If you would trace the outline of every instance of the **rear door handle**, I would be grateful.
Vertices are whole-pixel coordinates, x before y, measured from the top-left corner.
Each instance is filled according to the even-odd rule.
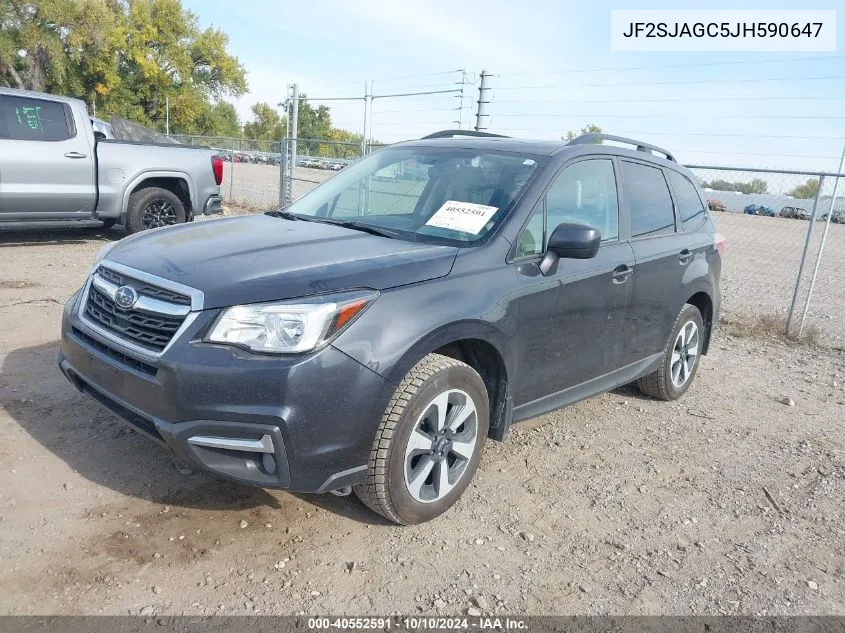
[[[634,271],[633,267],[626,264],[615,267],[612,273],[612,279],[614,284],[621,284],[626,282],[630,278]]]
[[[690,250],[685,248],[679,254],[679,262],[683,265],[688,264],[693,258],[694,254]]]
[[[64,154],[65,157],[72,159],[83,159],[87,157],[87,155],[85,154],[74,151],[72,151]]]

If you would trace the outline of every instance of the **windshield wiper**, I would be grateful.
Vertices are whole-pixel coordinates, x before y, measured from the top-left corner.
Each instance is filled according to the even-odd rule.
[[[397,232],[375,227],[374,226],[354,221],[338,221],[320,218],[314,218],[313,221],[317,221],[367,233],[378,236],[394,239],[399,239],[401,235]]]
[[[297,215],[286,211],[280,210],[265,211],[265,215],[272,217],[276,217],[284,219],[293,221],[302,219]]]

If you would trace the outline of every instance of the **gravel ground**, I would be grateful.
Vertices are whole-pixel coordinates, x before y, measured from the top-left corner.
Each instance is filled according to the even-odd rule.
[[[453,510],[429,524],[402,528],[385,523],[352,498],[290,494],[249,488],[185,469],[166,452],[72,389],[55,367],[61,304],[82,282],[98,247],[117,233],[66,231],[5,234],[0,254],[0,420],[0,614],[107,614],[467,613],[469,609],[498,614],[845,614],[845,353],[720,332],[689,393],[678,403],[655,402],[626,387],[517,426],[506,444],[488,443],[478,475]],[[746,290],[762,310],[766,294],[735,275],[750,268],[726,266],[726,300],[736,303]],[[767,218],[719,218],[720,226],[781,226]]]

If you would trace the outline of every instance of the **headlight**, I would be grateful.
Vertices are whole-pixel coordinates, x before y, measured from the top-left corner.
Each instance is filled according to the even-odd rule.
[[[279,302],[234,306],[223,311],[206,337],[206,341],[244,347],[255,352],[278,353],[302,353],[316,349],[326,344],[364,311],[379,295],[374,291],[360,291],[321,296],[294,302]]]

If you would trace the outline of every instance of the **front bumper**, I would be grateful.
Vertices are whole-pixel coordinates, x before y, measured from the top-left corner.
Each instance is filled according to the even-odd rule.
[[[72,384],[148,436],[199,468],[246,484],[305,492],[324,492],[363,481],[370,448],[384,410],[395,387],[369,369],[331,346],[312,354],[286,357],[253,354],[239,349],[202,342],[202,335],[216,316],[217,310],[202,311],[159,358],[147,358],[106,338],[78,317],[79,293],[68,302],[63,317],[59,367]]]
[[[221,195],[213,195],[208,198],[205,204],[203,210],[203,214],[207,215],[220,214],[223,212],[223,208],[222,204],[223,200]]]

